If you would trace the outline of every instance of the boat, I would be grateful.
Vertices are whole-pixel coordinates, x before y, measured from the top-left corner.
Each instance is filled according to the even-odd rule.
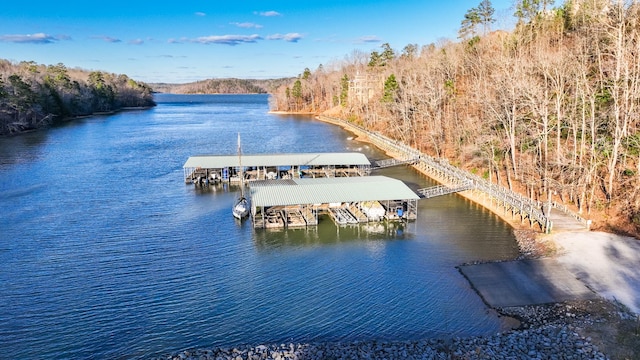
[[[232,211],[233,216],[238,219],[241,220],[247,217],[249,213],[249,204],[247,199],[243,196],[241,196],[241,197],[237,199],[233,208]]]
[[[249,215],[249,208],[250,208],[248,199],[244,196],[244,177],[241,159],[241,146],[240,135],[238,132],[238,152],[239,166],[240,188],[240,196],[236,200],[232,209],[232,213],[235,218],[241,220],[245,218]]]

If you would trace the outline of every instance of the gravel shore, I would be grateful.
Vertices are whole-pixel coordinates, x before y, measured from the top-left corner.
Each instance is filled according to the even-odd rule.
[[[606,340],[601,337],[617,336],[619,328],[616,324],[635,321],[630,313],[625,312],[614,304],[603,300],[583,302],[507,308],[497,310],[504,316],[510,316],[519,319],[521,323],[518,329],[483,337],[444,339],[427,339],[420,341],[381,342],[375,341],[344,343],[329,343],[307,344],[296,343],[278,344],[266,344],[225,348],[193,349],[157,358],[162,360],[209,359],[372,359],[598,359],[635,358],[635,349],[618,349],[615,356],[608,356],[598,343],[606,347]],[[603,326],[610,329],[606,331],[601,331]],[[588,334],[594,334],[592,339]]]
[[[388,342],[376,341],[345,343],[317,343],[257,344],[223,348],[192,349],[159,357],[158,360],[217,359],[433,359],[640,359],[640,316],[634,312],[633,302],[623,304],[603,298],[596,300],[494,309],[518,328],[503,332],[481,337]],[[584,241],[601,235],[587,232],[562,234],[556,237],[564,241],[555,241],[554,237],[542,238],[532,230],[514,230],[522,258],[538,258],[548,256],[558,256],[570,266],[584,262],[588,263],[579,268],[582,275],[590,273],[588,268],[602,269],[593,266],[600,264],[609,264],[606,268],[619,273],[609,274],[609,280],[591,284],[596,288],[617,278],[630,278],[618,276],[623,270],[636,272],[634,267],[628,264],[620,271],[613,264],[620,261],[620,256],[595,261],[594,256],[584,253],[595,244],[587,244],[570,248],[569,258],[562,246],[567,247],[567,239],[580,239]],[[619,288],[626,293],[632,293],[640,288],[635,277],[631,277],[628,284]],[[600,295],[610,299],[620,299],[620,295],[608,297],[610,291],[598,291]],[[605,244],[618,246],[619,240],[614,237]],[[640,251],[624,251],[629,256],[636,256]],[[598,247],[598,253],[605,253]]]

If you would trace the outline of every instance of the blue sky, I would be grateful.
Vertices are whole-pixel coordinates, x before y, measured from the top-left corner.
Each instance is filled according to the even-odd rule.
[[[425,45],[445,38],[455,40],[460,23],[467,10],[478,5],[481,0],[416,0],[398,1],[332,0],[268,1],[246,0],[178,0],[166,1],[112,0],[104,2],[68,0],[37,0],[23,1],[7,0],[0,9],[0,57],[14,62],[31,61],[47,65],[61,63],[70,68],[79,68],[125,74],[139,81],[182,83],[205,79],[230,77],[259,79],[298,76],[306,67],[314,71],[321,63],[325,66],[344,59],[355,51],[371,52],[387,42],[399,53],[406,44]],[[512,0],[492,0],[498,19],[493,28],[508,28],[513,20]]]

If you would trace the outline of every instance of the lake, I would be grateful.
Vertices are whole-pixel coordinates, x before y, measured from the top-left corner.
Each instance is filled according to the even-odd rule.
[[[380,150],[354,140],[350,132],[307,116],[269,114],[267,95],[158,95],[156,108],[76,120],[50,129],[0,139],[0,230],[0,357],[29,359],[146,358],[187,348],[292,342],[388,340],[435,338],[492,334],[500,329],[500,321],[486,306],[455,267],[465,262],[512,259],[519,253],[510,227],[495,215],[455,194],[419,201],[418,220],[404,225],[383,224],[339,227],[326,217],[315,228],[277,231],[253,229],[250,223],[239,223],[230,215],[237,187],[198,188],[184,183],[182,166],[189,156],[205,154],[236,154],[237,132],[241,133],[244,153],[341,152],[358,150],[373,160],[387,158]],[[433,181],[405,166],[373,172],[403,180],[413,189],[435,185]]]

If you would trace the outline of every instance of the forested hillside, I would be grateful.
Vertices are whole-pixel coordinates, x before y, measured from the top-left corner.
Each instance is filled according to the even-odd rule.
[[[447,158],[455,164],[535,199],[546,200],[550,196],[556,201],[568,204],[585,216],[594,218],[596,227],[640,235],[640,59],[640,6],[637,1],[599,0],[569,0],[554,9],[548,0],[520,0],[515,2],[516,26],[512,32],[491,31],[494,11],[489,0],[483,0],[462,19],[458,41],[426,45],[408,44],[399,53],[388,44],[369,54],[353,53],[348,60],[312,71],[306,70],[293,82],[278,89],[272,98],[271,109],[285,111],[326,111],[411,145],[429,154]]]
[[[33,62],[23,62],[16,64],[0,59],[0,135],[17,133],[50,125],[55,121],[102,112],[108,112],[128,107],[146,107],[155,105],[150,87],[143,83],[137,82],[125,76],[95,71],[68,69],[63,64],[51,65],[40,65]]]
[[[273,92],[280,86],[288,83],[293,80],[289,78],[279,79],[271,79],[265,80],[226,78],[228,79],[210,79],[184,84],[151,84],[154,91],[178,94],[257,94]]]

